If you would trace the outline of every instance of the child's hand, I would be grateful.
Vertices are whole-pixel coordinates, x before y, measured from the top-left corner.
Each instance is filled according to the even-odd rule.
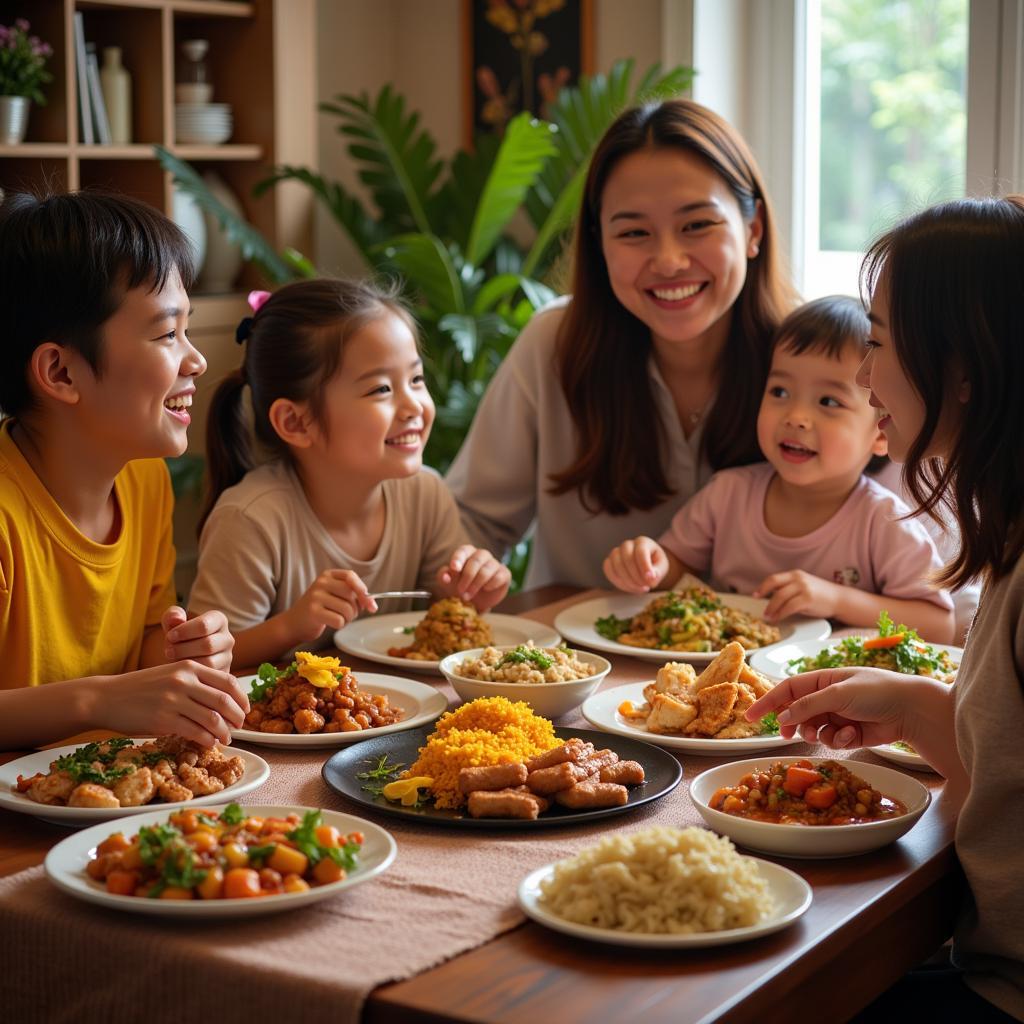
[[[481,614],[488,611],[506,596],[511,580],[511,574],[507,567],[486,550],[468,545],[461,545],[452,555],[448,565],[438,572],[438,580],[446,594],[472,603]]]
[[[753,597],[769,598],[763,617],[767,621],[774,622],[796,614],[812,614],[816,617],[835,617],[838,593],[842,590],[840,586],[800,570],[792,570],[773,574],[764,579],[754,592]]]
[[[192,660],[208,667],[226,672],[230,669],[234,639],[229,629],[226,617],[221,611],[209,611],[189,619],[184,609],[171,605],[160,619],[165,638],[165,656],[168,662]]]
[[[624,542],[612,550],[603,562],[605,576],[619,589],[629,593],[644,593],[649,591],[664,579],[670,568],[670,563],[667,553],[657,542],[645,535]]]
[[[360,577],[350,570],[333,569],[322,572],[298,601],[285,613],[289,622],[293,643],[311,642],[319,638],[325,628],[339,629],[356,618],[361,610],[377,612],[377,604],[369,595],[368,589]]]
[[[769,712],[777,711],[781,735],[789,739],[798,733],[807,743],[819,741],[833,747],[846,748],[880,745],[904,738],[904,720],[912,694],[912,685],[905,676],[883,670],[864,668],[843,668],[804,673],[782,681],[745,711],[747,721],[756,721]]]
[[[154,735],[177,734],[208,748],[215,742],[230,743],[230,728],[241,728],[250,702],[233,676],[195,661],[179,661],[116,676],[101,678],[95,692],[96,710],[93,719],[128,735]]]

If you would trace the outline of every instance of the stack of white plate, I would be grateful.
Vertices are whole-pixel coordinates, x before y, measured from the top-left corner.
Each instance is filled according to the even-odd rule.
[[[219,144],[227,141],[231,136],[233,128],[232,112],[230,104],[218,103],[177,103],[175,107],[175,136],[178,144]]]

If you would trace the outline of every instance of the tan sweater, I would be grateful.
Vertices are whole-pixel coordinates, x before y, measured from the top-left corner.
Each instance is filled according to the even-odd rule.
[[[360,576],[371,592],[429,587],[456,547],[467,541],[452,497],[435,471],[424,469],[413,477],[383,482],[387,518],[381,543],[371,560],[356,559],[338,546],[314,513],[294,472],[280,461],[258,467],[222,494],[204,527],[200,540],[198,572],[188,603],[192,613],[221,608],[234,632],[250,628],[293,606],[321,572],[330,569],[350,569]],[[382,609],[387,613],[403,607],[392,603]],[[320,645],[330,640],[331,631],[324,631]]]
[[[954,934],[954,958],[967,972],[969,986],[1003,1010],[1024,1022],[1024,756],[1024,557],[1010,575],[985,588],[954,689],[957,748],[970,779],[970,790],[957,823],[956,848],[970,887],[970,897]]]
[[[561,299],[537,313],[519,336],[490,383],[466,439],[446,479],[457,500],[465,526],[474,542],[500,557],[533,528],[534,544],[526,586],[540,586],[554,581],[588,587],[608,585],[601,568],[605,555],[623,540],[641,534],[658,538],[668,527],[675,511],[711,477],[710,465],[699,459],[701,428],[685,438],[670,392],[651,357],[649,366],[654,402],[651,415],[660,419],[668,444],[667,481],[676,493],[650,511],[634,511],[624,516],[594,515],[584,510],[575,491],[558,496],[549,493],[550,474],[565,469],[576,457],[576,432],[553,362],[556,334],[569,299]]]

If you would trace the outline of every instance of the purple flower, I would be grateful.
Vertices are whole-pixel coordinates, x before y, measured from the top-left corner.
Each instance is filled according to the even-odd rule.
[[[30,28],[30,23],[26,19],[22,18],[15,19],[15,27],[23,32],[27,33]]]

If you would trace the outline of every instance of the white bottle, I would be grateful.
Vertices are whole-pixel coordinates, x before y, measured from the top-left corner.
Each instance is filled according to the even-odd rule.
[[[132,140],[132,109],[131,76],[121,63],[121,47],[104,47],[104,64],[100,71],[101,86],[110,126],[112,144],[117,145],[129,144]]]

